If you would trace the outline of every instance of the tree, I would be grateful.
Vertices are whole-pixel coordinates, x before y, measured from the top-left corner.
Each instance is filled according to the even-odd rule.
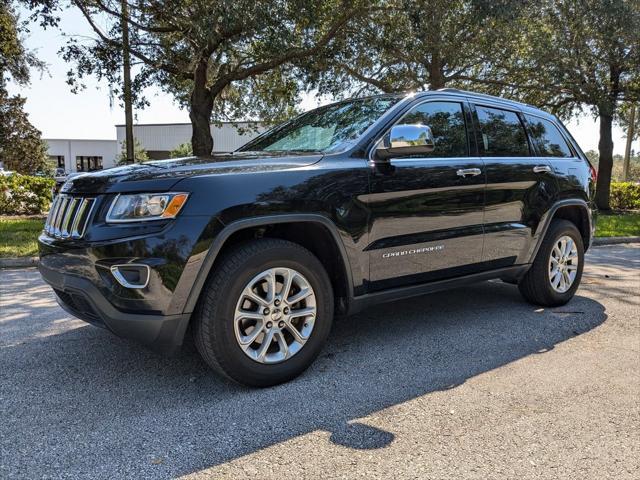
[[[640,113],[636,107],[636,103],[626,103],[620,109],[620,123],[625,131],[626,135],[626,141],[623,168],[623,181],[629,181],[630,161],[632,154],[632,144],[636,139],[640,138]]]
[[[595,201],[599,209],[608,210],[613,156],[612,126],[619,113],[620,103],[640,101],[640,7],[637,0],[545,0],[531,3],[527,11],[514,22],[511,31],[509,48],[505,50],[506,55],[494,68],[495,77],[485,81],[503,94],[513,96],[542,107],[547,107],[559,115],[567,117],[586,109],[599,118],[599,167]]]
[[[169,157],[172,158],[179,158],[188,157],[193,155],[193,150],[190,142],[186,142],[179,145],[170,152]]]
[[[50,168],[47,162],[47,146],[41,138],[41,132],[34,127],[28,120],[28,116],[23,109],[26,99],[18,96],[10,96],[3,87],[0,91],[0,159],[4,164],[5,168],[23,174],[31,175],[37,173],[49,172]]]
[[[275,110],[281,113],[299,91],[297,63],[326,55],[331,49],[335,39],[343,34],[345,26],[355,17],[365,12],[370,3],[360,0],[304,0],[212,2],[205,0],[166,1],[162,0],[134,0],[128,2],[129,52],[141,70],[132,83],[137,92],[153,82],[172,94],[189,110],[192,127],[192,144],[195,155],[209,155],[214,147],[209,127],[211,120],[225,115],[251,112],[262,107],[274,108],[274,102],[254,102],[253,93],[265,93],[260,84],[263,78],[278,89],[285,102],[275,102]],[[115,0],[70,0],[82,13],[98,37],[95,43],[83,45],[74,40],[64,49],[64,58],[76,62],[78,69],[70,80],[76,87],[83,76],[93,74],[111,79],[119,75],[122,47],[120,2]]]
[[[476,79],[489,76],[493,57],[498,48],[505,24],[520,11],[520,3],[511,1],[455,0],[388,0],[383,2],[383,8],[371,18],[367,17],[349,25],[349,33],[342,38],[333,58],[320,65],[314,81],[320,92],[343,96],[345,92],[365,93],[410,91],[443,88],[449,86],[460,87],[477,86]]]
[[[8,0],[0,0],[0,159],[4,164],[6,168],[25,174],[31,174],[48,170],[47,159],[47,148],[41,137],[41,133],[29,121],[28,116],[24,111],[25,99],[19,96],[11,96],[7,91],[7,83],[11,80],[20,85],[27,85],[29,81],[29,67],[42,68],[43,64],[30,52],[25,49],[18,34],[18,26],[24,27]]]
[[[122,37],[123,79],[123,99],[125,114],[125,132],[126,158],[127,162],[135,162],[133,126],[133,104],[131,78],[131,58],[129,48],[129,36],[128,9],[127,0],[121,0],[121,17],[120,24],[122,33]]]
[[[137,138],[134,138],[133,149],[133,154],[134,162],[141,162],[149,160],[149,157],[147,152]],[[126,140],[122,142],[120,154],[117,156],[116,160],[119,165],[124,164],[130,163],[130,153],[128,152]]]
[[[597,167],[597,166],[599,162],[599,155],[597,151],[593,150],[589,150],[585,152],[584,152],[587,158],[591,164]]]
[[[640,140],[640,105],[633,102],[628,102],[621,105],[619,109],[618,123],[622,128],[624,132],[628,137],[631,132],[630,138],[632,143],[633,142]],[[631,122],[633,117],[633,125]]]

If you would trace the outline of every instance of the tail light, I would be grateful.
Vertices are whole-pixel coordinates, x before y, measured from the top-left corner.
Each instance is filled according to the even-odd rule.
[[[595,168],[591,165],[589,165],[590,169],[590,171],[591,181],[595,184],[597,181],[597,172]]]

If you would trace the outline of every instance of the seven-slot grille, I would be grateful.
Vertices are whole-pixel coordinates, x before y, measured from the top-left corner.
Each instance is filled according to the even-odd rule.
[[[93,207],[95,203],[95,198],[76,197],[60,194],[55,198],[46,221],[44,231],[49,235],[58,238],[70,238],[75,239],[82,238],[84,233]]]

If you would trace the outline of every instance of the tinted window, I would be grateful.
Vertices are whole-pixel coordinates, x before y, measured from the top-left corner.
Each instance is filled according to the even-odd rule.
[[[434,136],[435,148],[430,154],[420,155],[420,157],[452,157],[467,156],[468,152],[467,145],[467,136],[464,119],[462,104],[451,102],[427,102],[413,108],[405,115],[399,123],[406,124],[421,124],[430,127]]]
[[[494,156],[498,157],[507,156],[529,156],[530,154],[525,130],[516,113],[504,110],[493,108],[477,106],[476,108],[479,121],[480,133],[479,145],[480,151],[484,156]]]
[[[534,144],[536,145],[540,155],[546,157],[572,157],[573,155],[571,150],[558,129],[554,124],[547,120],[535,116],[525,115]]]

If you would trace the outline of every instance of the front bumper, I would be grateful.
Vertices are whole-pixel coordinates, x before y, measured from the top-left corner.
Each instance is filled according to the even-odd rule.
[[[155,225],[108,226],[95,219],[85,237],[80,239],[54,239],[45,232],[39,236],[40,270],[43,279],[52,286],[62,307],[73,315],[92,324],[103,327],[122,337],[134,339],[160,351],[171,352],[181,345],[192,310],[185,307],[186,301],[192,290],[194,279],[198,274],[207,248],[221,227],[219,220],[203,216],[182,216],[168,223]],[[124,264],[137,265],[147,269],[148,277],[144,286],[126,285],[114,274],[112,267]],[[96,211],[101,212],[99,204]]]
[[[173,353],[181,346],[189,320],[191,314],[161,315],[124,313],[116,309],[90,281],[84,278],[59,272],[48,267],[41,263],[38,268],[44,280],[54,289],[59,304],[68,312],[84,321],[107,329],[119,336],[136,340],[155,350],[165,353]]]

